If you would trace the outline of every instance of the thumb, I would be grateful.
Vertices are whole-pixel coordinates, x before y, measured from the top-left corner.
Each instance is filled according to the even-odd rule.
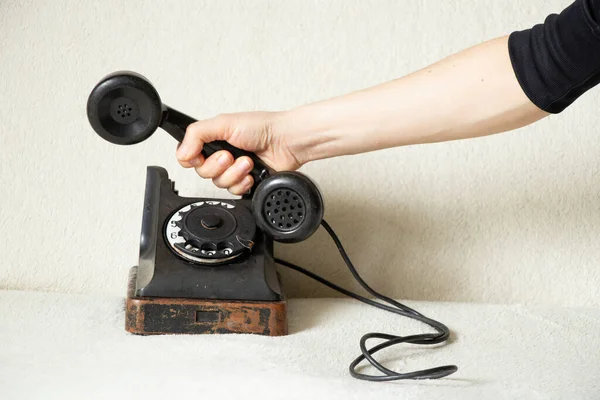
[[[229,118],[222,116],[218,116],[210,119],[198,121],[188,126],[183,140],[177,150],[176,156],[179,161],[189,161],[199,155],[205,143],[211,142],[217,140],[227,140],[230,135],[230,123]]]

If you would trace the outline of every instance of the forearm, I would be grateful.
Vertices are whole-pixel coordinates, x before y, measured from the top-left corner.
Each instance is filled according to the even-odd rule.
[[[303,156],[301,162],[343,155],[365,152],[404,145],[444,141],[482,136],[514,129],[527,125],[548,115],[533,104],[524,93],[515,76],[508,53],[507,36],[478,45],[449,57],[428,67],[399,79],[354,93],[297,108],[282,114],[280,120],[290,143]]]
[[[223,139],[234,146],[255,153],[264,162],[277,171],[295,170],[307,162],[325,158],[371,151],[397,146],[471,138],[515,129],[532,123],[552,113],[561,112],[587,91],[600,83],[600,0],[576,0],[559,14],[551,14],[544,22],[527,29],[477,45],[402,78],[364,90],[283,112],[257,112],[228,114],[190,124],[177,154],[180,164],[187,168],[194,167],[200,176],[212,179],[218,187],[227,187],[234,194],[246,193],[252,186],[251,161],[246,157],[233,158],[227,151],[219,151],[206,159],[200,154],[204,143]]]

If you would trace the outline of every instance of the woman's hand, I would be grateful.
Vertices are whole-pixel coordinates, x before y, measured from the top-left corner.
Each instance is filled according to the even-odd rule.
[[[306,105],[282,113],[257,112],[230,114],[195,123],[189,126],[183,142],[176,154],[182,166],[189,168],[194,167],[201,177],[212,178],[217,187],[228,188],[232,194],[243,194],[254,184],[248,173],[252,168],[252,161],[247,157],[241,157],[236,160],[226,151],[217,152],[205,160],[200,154],[203,144],[215,140],[224,140],[237,147],[255,153],[274,170],[295,170],[307,162],[332,157],[368,152],[392,147],[470,138],[512,130],[532,123],[549,115],[531,102],[522,90],[513,70],[508,50],[508,37],[504,36],[478,45],[446,58],[428,67],[399,79],[342,96]]]
[[[236,147],[254,153],[269,166],[276,170],[297,170],[302,164],[302,157],[293,150],[290,141],[290,137],[281,131],[278,124],[284,113],[274,112],[247,112],[245,113],[225,114],[206,120],[199,121],[188,126],[184,140],[178,148],[176,155],[179,162],[184,168],[194,168],[201,177],[211,179],[217,187],[226,188],[233,194],[240,195],[246,193],[253,186],[253,179],[249,174],[253,166],[252,160],[248,157],[243,156],[236,159],[227,151],[217,151],[205,160],[201,153],[204,144],[217,140],[224,140]]]

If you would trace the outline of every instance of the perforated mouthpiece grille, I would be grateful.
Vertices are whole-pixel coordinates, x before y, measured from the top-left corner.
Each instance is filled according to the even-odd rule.
[[[303,223],[306,211],[304,202],[300,195],[295,190],[281,188],[273,191],[269,194],[263,208],[265,214],[267,219],[273,227],[280,231],[286,231],[295,229]]]

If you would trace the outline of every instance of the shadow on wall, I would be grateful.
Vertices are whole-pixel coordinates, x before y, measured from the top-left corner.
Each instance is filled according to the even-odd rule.
[[[582,163],[580,174],[568,184],[556,185],[556,169],[526,173],[513,182],[495,182],[488,174],[476,171],[450,188],[451,192],[424,201],[422,195],[410,196],[397,203],[399,197],[377,200],[365,194],[370,192],[368,184],[360,194],[349,190],[327,195],[326,219],[332,225],[361,275],[374,289],[392,297],[411,300],[513,302],[527,302],[529,298],[539,300],[539,291],[547,291],[546,297],[556,297],[560,302],[561,291],[581,287],[580,282],[597,281],[597,277],[585,277],[577,267],[584,263],[591,264],[597,254],[595,241],[600,235],[600,197],[597,174]],[[333,242],[321,228],[312,238],[300,244],[275,246],[277,256],[300,265],[344,287],[364,294],[349,272]],[[281,267],[287,294],[291,297],[328,297],[340,295],[300,274]],[[503,193],[498,192],[499,187],[513,188]]]
[[[405,210],[386,213],[386,207],[372,207],[369,203],[345,202],[336,196],[328,205],[327,220],[339,237],[356,268],[369,285],[385,294],[394,294],[412,292],[410,296],[399,296],[403,298],[431,298],[432,282],[427,282],[434,276],[410,263],[416,257],[419,250],[428,248],[432,251],[445,245],[433,237],[427,238],[422,228],[429,225],[434,221],[423,221],[423,217]],[[322,227],[307,241],[292,245],[277,245],[276,254],[282,258],[296,263],[341,286],[364,294],[352,276],[331,239]],[[292,297],[321,297],[338,296],[337,292],[325,287],[298,273],[280,267],[285,284],[286,292]],[[458,275],[448,275],[434,283],[436,291],[451,292],[451,287],[458,286]]]

